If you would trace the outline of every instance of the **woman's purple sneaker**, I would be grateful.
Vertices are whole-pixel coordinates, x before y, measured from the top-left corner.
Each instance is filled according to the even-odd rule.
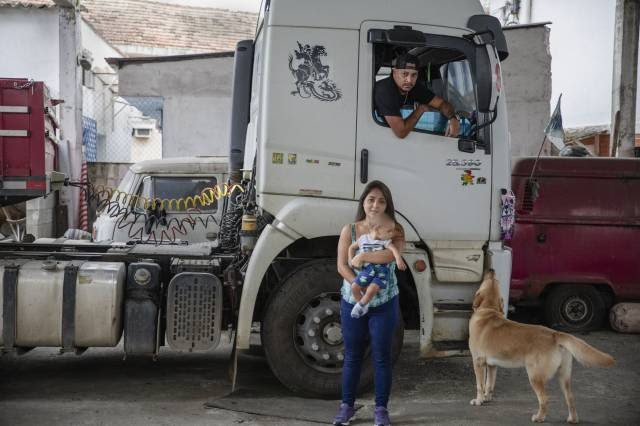
[[[355,419],[355,411],[354,407],[352,407],[345,403],[341,403],[337,414],[333,421],[333,425],[342,426],[346,426],[350,424],[350,421]]]
[[[377,406],[376,405],[374,412],[374,426],[389,426],[391,425],[387,409],[385,407]]]

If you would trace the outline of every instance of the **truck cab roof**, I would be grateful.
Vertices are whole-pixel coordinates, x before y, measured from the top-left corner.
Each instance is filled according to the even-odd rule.
[[[450,0],[446,2],[439,0],[413,0],[393,1],[393,8],[384,2],[372,2],[368,0],[353,0],[346,2],[342,0],[327,0],[320,2],[302,2],[298,0],[271,0],[269,4],[270,15],[267,19],[267,25],[280,26],[319,27],[327,27],[329,21],[332,28],[351,29],[360,29],[363,20],[394,22],[406,22],[407,16],[414,16],[414,21],[422,24],[453,27],[466,29],[469,15],[473,13],[481,14],[485,13],[478,0]]]
[[[223,173],[228,170],[228,157],[220,156],[214,156],[204,157],[181,157],[142,161],[134,164],[130,168],[131,171],[138,174],[204,174]]]

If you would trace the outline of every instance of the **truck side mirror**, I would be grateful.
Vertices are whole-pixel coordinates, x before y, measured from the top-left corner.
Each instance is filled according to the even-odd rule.
[[[469,18],[466,26],[476,32],[463,37],[473,41],[476,47],[475,73],[476,79],[478,98],[478,110],[483,113],[494,112],[501,89],[502,84],[501,79],[500,62],[508,57],[509,52],[500,21],[496,18],[490,15],[474,15]],[[474,41],[479,38],[480,42]]]
[[[479,112],[483,113],[494,112],[496,108],[497,102],[501,89],[501,72],[499,63],[493,46],[489,44],[476,46],[476,53],[475,68],[477,92],[478,108]]]
[[[467,23],[467,27],[473,30],[480,35],[484,43],[493,44],[498,54],[499,60],[502,61],[506,59],[509,55],[508,48],[500,21],[494,16],[482,14],[483,15],[474,15],[469,18]]]
[[[474,153],[476,148],[476,142],[471,139],[467,139],[462,138],[458,139],[458,150],[462,152],[469,153]]]

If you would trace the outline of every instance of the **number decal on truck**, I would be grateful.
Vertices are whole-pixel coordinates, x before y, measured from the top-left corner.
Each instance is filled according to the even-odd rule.
[[[479,167],[483,164],[481,160],[469,159],[447,159],[445,165],[449,167]]]

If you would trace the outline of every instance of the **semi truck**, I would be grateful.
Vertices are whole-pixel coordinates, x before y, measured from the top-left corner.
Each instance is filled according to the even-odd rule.
[[[233,339],[234,352],[249,348],[252,332],[260,332],[261,343],[272,372],[286,387],[302,394],[327,397],[339,394],[343,352],[339,310],[341,281],[336,268],[337,241],[343,225],[354,221],[359,196],[368,182],[381,179],[393,192],[397,218],[405,231],[406,245],[402,255],[409,268],[398,272],[402,318],[394,343],[396,357],[402,343],[404,329],[419,329],[421,357],[436,357],[465,352],[472,299],[486,269],[494,269],[500,281],[503,298],[507,301],[512,251],[503,245],[501,194],[510,190],[510,155],[505,96],[501,86],[500,62],[509,55],[499,22],[485,13],[477,0],[338,1],[265,0],[259,15],[255,39],[239,42],[235,54],[230,135],[229,188],[241,187],[221,200],[223,212],[216,244],[103,244],[60,240],[0,246],[2,350],[22,353],[34,347],[50,346],[81,354],[86,348],[116,346],[123,336],[124,354],[156,356],[161,345],[188,352],[215,350],[223,334]],[[374,82],[390,74],[393,57],[407,51],[420,58],[420,80],[454,106],[466,129],[462,137],[446,137],[436,115],[400,140],[375,112],[373,98]],[[369,361],[360,384],[365,388],[373,382],[373,369]],[[161,207],[149,208],[148,218],[161,219]],[[152,220],[152,226],[162,226],[162,220]]]

